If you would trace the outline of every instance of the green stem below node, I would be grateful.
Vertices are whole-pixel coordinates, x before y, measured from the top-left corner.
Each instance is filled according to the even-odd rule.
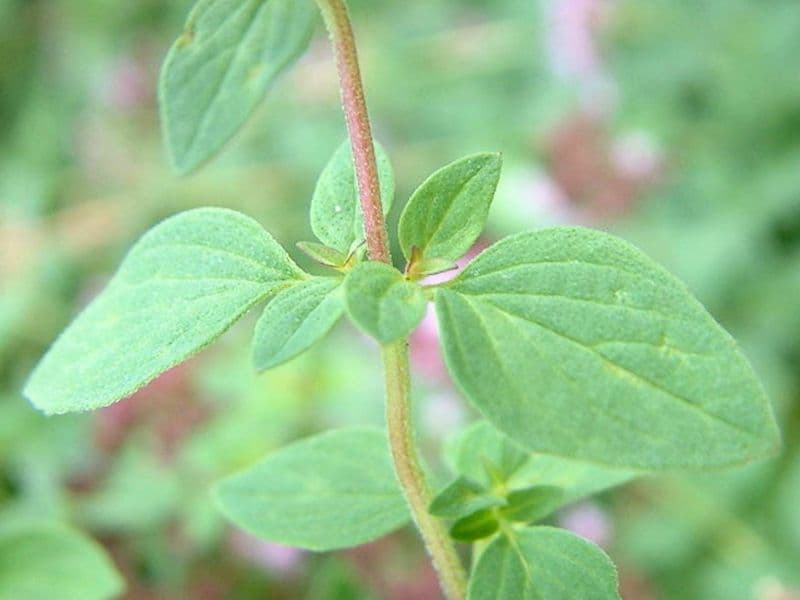
[[[443,522],[429,513],[428,508],[432,498],[417,451],[414,438],[410,397],[410,382],[407,340],[401,340],[384,346],[382,350],[387,394],[387,420],[390,445],[397,475],[405,494],[414,520],[421,534],[438,573],[443,590],[449,600],[463,600],[466,596],[467,580],[462,564]]]

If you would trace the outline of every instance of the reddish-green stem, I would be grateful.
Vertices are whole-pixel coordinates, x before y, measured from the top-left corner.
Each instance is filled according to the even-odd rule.
[[[414,439],[410,394],[410,379],[407,341],[402,339],[382,347],[387,403],[386,411],[388,434],[395,471],[409,506],[413,518],[439,575],[442,588],[449,600],[465,600],[467,579],[458,554],[443,522],[430,514],[428,510],[432,497]],[[342,101],[352,148],[361,206],[363,212],[369,259],[392,264],[381,200],[372,134],[362,86],[353,32],[344,0],[317,0],[332,39],[340,82]]]
[[[353,155],[361,206],[363,214],[368,255],[370,259],[391,264],[391,258],[380,194],[379,180],[370,123],[363,88],[354,37],[346,5],[344,0],[317,0],[330,34],[335,54],[340,84],[342,103]]]

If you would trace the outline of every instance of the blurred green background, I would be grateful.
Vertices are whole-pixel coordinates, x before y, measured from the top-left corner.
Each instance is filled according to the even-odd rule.
[[[488,149],[504,152],[504,173],[484,243],[515,231],[559,223],[576,223],[607,229],[629,239],[680,276],[741,343],[765,382],[784,434],[784,451],[773,460],[733,470],[648,477],[560,513],[555,521],[602,544],[618,565],[624,599],[800,599],[800,67],[800,3],[788,0],[351,0],[374,129],[392,158],[399,183],[396,216],[411,191],[430,171],[465,154]],[[402,531],[363,549],[316,556],[261,542],[226,526],[207,496],[211,483],[290,440],[336,425],[382,422],[380,371],[370,342],[343,323],[322,346],[276,370],[256,377],[249,363],[249,337],[255,313],[192,361],[169,372],[130,399],[90,415],[42,418],[19,395],[23,380],[54,337],[107,279],[131,243],[151,224],[182,209],[206,205],[231,207],[255,217],[286,246],[311,238],[306,213],[316,177],[344,135],[332,58],[321,25],[306,57],[276,84],[256,115],[210,166],[183,180],[171,174],[160,140],[155,87],[160,62],[183,23],[191,1],[0,0],[0,521],[49,520],[70,523],[104,544],[128,582],[128,599],[436,599],[436,582],[413,531]],[[432,457],[450,433],[476,416],[453,391],[437,357],[435,324],[428,319],[412,341],[421,434]]]

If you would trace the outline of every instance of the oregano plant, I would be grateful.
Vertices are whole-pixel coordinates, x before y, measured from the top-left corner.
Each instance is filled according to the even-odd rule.
[[[110,283],[58,338],[30,376],[23,393],[49,415],[94,409],[115,403],[211,343],[244,314],[266,302],[253,334],[253,366],[260,371],[282,364],[319,343],[344,315],[379,345],[386,385],[386,429],[354,427],[320,433],[274,452],[255,465],[218,483],[213,493],[222,512],[236,525],[262,538],[319,552],[367,543],[411,522],[419,531],[449,599],[618,598],[616,568],[600,548],[568,531],[540,524],[561,506],[649,471],[733,465],[771,455],[779,445],[778,431],[762,386],[736,343],[679,281],[630,244],[605,233],[577,227],[558,227],[513,235],[487,248],[447,283],[427,284],[425,276],[455,268],[482,232],[501,173],[499,153],[471,154],[435,171],[406,202],[396,235],[405,260],[399,269],[392,260],[385,218],[394,198],[394,176],[388,154],[372,138],[350,22],[344,0],[317,0],[334,47],[349,140],[333,152],[311,199],[310,222],[318,241],[301,241],[297,247],[328,269],[325,277],[305,273],[259,223],[241,213],[219,208],[199,208],[172,216],[145,234],[130,250]],[[167,149],[177,171],[187,174],[216,154],[256,108],[273,79],[302,53],[312,33],[317,12],[311,0],[199,0],[163,65],[160,87],[161,113]],[[446,449],[453,480],[434,489],[423,465],[412,428],[407,336],[418,326],[431,302],[435,305],[447,367],[459,391],[483,416]],[[469,572],[455,544],[473,547]]]

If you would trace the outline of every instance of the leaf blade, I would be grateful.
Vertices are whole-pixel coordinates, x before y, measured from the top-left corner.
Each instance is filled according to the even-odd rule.
[[[348,255],[355,244],[364,239],[364,226],[351,149],[349,141],[345,141],[336,150],[320,175],[312,198],[310,217],[312,231],[322,243]],[[388,214],[392,204],[395,190],[394,176],[390,160],[382,146],[375,142],[375,152],[379,179],[381,199],[384,215]]]
[[[415,283],[405,280],[402,274],[391,266],[382,263],[370,261],[361,263],[349,272],[345,280],[345,300],[348,313],[355,324],[382,343],[387,343],[408,335],[421,321],[426,313],[427,301],[423,289]]]
[[[190,14],[183,33],[170,49],[162,69],[159,84],[160,109],[167,148],[175,168],[183,175],[212,157],[238,130],[261,100],[274,79],[304,51],[310,39],[314,24],[315,10],[311,2],[298,2],[294,0],[200,0]]]
[[[423,258],[454,261],[461,257],[473,244],[483,230],[490,206],[499,180],[502,161],[501,156],[495,153],[483,153],[465,157],[450,164],[435,172],[413,193],[400,218],[398,232],[402,250],[407,259],[411,259],[413,247],[417,248]]]
[[[21,524],[5,528],[0,533],[0,598],[7,600],[19,600],[39,598],[79,598],[89,600],[104,600],[115,597],[123,592],[125,583],[100,545],[76,531],[60,525],[38,523],[29,525]]]
[[[497,537],[481,555],[470,578],[468,592],[468,600],[537,600],[553,598],[579,598],[589,600],[619,600],[617,574],[614,565],[602,550],[585,540],[560,529],[545,527],[532,527],[513,532],[513,539],[503,536]]]
[[[344,312],[344,305],[341,289],[341,280],[324,277],[315,277],[281,291],[270,301],[256,325],[253,343],[253,361],[256,369],[260,371],[277,366],[295,357],[309,348],[327,334],[336,324]]]
[[[436,303],[442,329],[446,360],[461,390],[496,427],[529,450],[619,466],[659,468],[729,465],[774,452],[778,437],[766,397],[751,367],[728,334],[708,314],[682,284],[632,246],[609,235],[578,228],[557,228],[509,237],[478,256],[447,289],[437,289]],[[515,398],[515,402],[498,403],[496,397]],[[473,349],[489,349],[477,356]]]
[[[146,233],[131,249],[109,284],[55,341],[30,376],[23,391],[35,406],[50,414],[93,409],[105,406],[131,394],[160,374],[205,347],[255,304],[273,292],[298,282],[305,276],[272,237],[255,220],[230,210],[207,208],[190,210],[167,219]]]
[[[217,502],[225,515],[240,527],[260,537],[293,546],[319,551],[355,546],[380,537],[405,524],[410,518],[406,504],[395,477],[384,432],[370,428],[352,428],[331,431],[294,443],[279,450],[244,472],[228,477],[217,485],[215,492]]]

